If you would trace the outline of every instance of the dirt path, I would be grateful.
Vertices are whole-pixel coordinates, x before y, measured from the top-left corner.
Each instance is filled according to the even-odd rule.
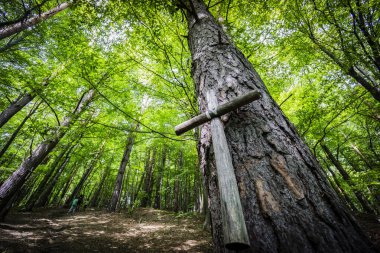
[[[44,210],[37,213],[18,213],[10,214],[5,223],[0,223],[0,253],[23,252],[73,252],[104,252],[108,253],[115,252],[212,252],[211,237],[209,233],[202,230],[202,220],[190,216],[182,217],[169,212],[150,209],[139,209],[132,215],[121,213],[109,213],[98,211],[79,212],[73,215],[67,215],[65,210]]]

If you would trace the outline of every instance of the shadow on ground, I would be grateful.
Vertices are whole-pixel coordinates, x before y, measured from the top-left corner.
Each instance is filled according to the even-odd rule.
[[[10,214],[5,223],[0,223],[0,252],[4,253],[19,252],[70,252],[74,253],[81,252],[205,252],[212,252],[211,238],[210,233],[202,230],[202,221],[198,218],[190,216],[181,217],[169,212],[151,209],[139,209],[131,215],[120,213],[108,213],[100,211],[94,211],[78,212],[73,215],[67,215],[65,210],[43,210],[33,213],[16,213]]]

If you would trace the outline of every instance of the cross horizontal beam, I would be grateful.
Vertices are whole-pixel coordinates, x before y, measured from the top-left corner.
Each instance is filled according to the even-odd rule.
[[[260,98],[261,94],[256,91],[250,91],[250,92],[235,98],[228,102],[218,106],[214,110],[210,110],[191,119],[182,123],[175,127],[175,132],[178,136],[186,132],[211,120],[212,118],[219,117],[240,107],[250,103]]]

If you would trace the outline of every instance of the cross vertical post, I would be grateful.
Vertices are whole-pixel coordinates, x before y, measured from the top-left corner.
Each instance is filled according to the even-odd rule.
[[[249,240],[243,213],[238,189],[230,152],[228,146],[223,124],[219,117],[216,117],[211,120],[211,127],[212,141],[216,163],[221,209],[225,248],[232,250],[242,250],[250,247]],[[217,107],[218,103],[217,98],[214,91],[210,90],[207,94],[208,109],[212,111]]]
[[[219,117],[240,107],[260,98],[260,93],[256,91],[251,91],[224,104],[218,105],[217,97],[212,89],[207,92],[207,99],[208,111],[193,118],[175,127],[176,134],[179,135],[202,124],[211,120],[211,129],[212,141],[215,157],[221,208],[224,242],[226,248],[230,250],[241,250],[250,248],[249,239],[246,227],[243,213],[236,179],[232,162],[232,158],[229,150],[223,124]]]

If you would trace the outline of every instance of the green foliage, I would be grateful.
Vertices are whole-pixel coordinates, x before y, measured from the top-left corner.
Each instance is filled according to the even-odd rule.
[[[26,36],[18,44],[6,50],[1,51],[12,39],[0,40],[0,110],[2,111],[15,99],[26,92],[37,95],[35,99],[0,129],[0,144],[4,144],[26,115],[37,103],[42,102],[35,114],[28,120],[15,140],[0,161],[0,182],[7,178],[39,143],[45,140],[74,109],[83,92],[89,89],[96,89],[97,97],[86,112],[72,125],[58,146],[49,156],[47,163],[36,168],[39,181],[66,144],[77,143],[52,195],[59,196],[61,190],[70,182],[64,199],[50,197],[52,204],[62,204],[72,191],[102,145],[104,149],[83,189],[86,198],[89,202],[105,174],[106,178],[99,202],[104,207],[109,201],[127,138],[131,133],[136,136],[123,187],[122,199],[134,194],[144,173],[146,155],[149,149],[168,150],[160,196],[172,198],[175,185],[179,179],[183,191],[193,192],[193,182],[198,180],[196,188],[202,188],[197,169],[197,158],[195,132],[190,132],[181,137],[174,136],[174,126],[198,114],[197,98],[191,76],[191,57],[186,42],[187,26],[183,17],[186,12],[180,9],[175,1],[83,1],[76,1],[72,7],[34,27],[17,35],[13,40]],[[379,104],[369,93],[345,72],[352,65],[364,67],[378,81],[378,72],[365,54],[370,48],[368,43],[361,47],[350,29],[352,24],[347,7],[339,1],[306,1],[301,5],[299,1],[245,1],[208,1],[210,9],[233,40],[259,72],[271,94],[318,158],[327,160],[321,164],[334,170],[345,190],[355,201],[352,190],[356,189],[366,194],[369,201],[373,203],[379,194],[380,145]],[[326,157],[320,146],[323,140],[355,182],[353,188],[346,184]],[[1,3],[0,8],[7,11],[0,21],[14,20],[24,14],[19,1],[12,1],[18,4]],[[365,1],[360,10],[373,14],[373,20],[378,20],[376,1]],[[312,35],[343,62],[344,68],[326,55],[310,36]],[[54,6],[57,1],[48,1],[40,8],[43,12]],[[378,41],[379,23],[374,21],[372,25]],[[158,151],[154,173],[156,173],[161,159]],[[183,154],[183,167],[179,168],[179,156]],[[140,190],[136,206],[145,193]],[[341,29],[345,30],[341,37],[335,36]],[[341,27],[335,27],[334,19],[338,20]],[[192,204],[197,196],[191,194]]]

